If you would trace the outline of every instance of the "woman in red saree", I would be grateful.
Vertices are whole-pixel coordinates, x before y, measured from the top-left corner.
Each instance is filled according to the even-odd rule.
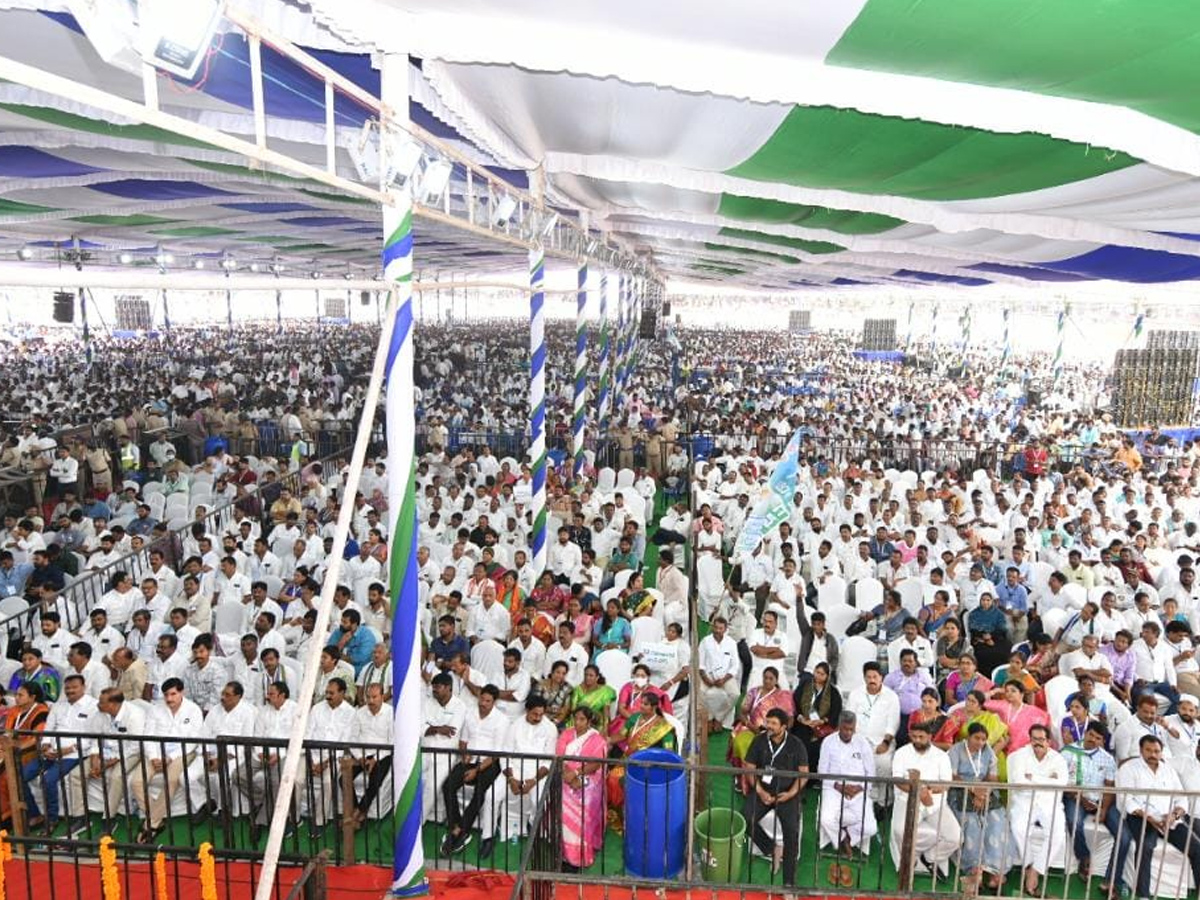
[[[556,634],[556,619],[565,611],[570,594],[567,588],[554,582],[552,573],[544,572],[530,596],[537,609],[537,616],[530,621],[533,626],[533,634],[548,645],[554,641]]]
[[[562,812],[563,865],[566,871],[576,871],[591,866],[603,843],[606,812],[603,762],[608,750],[607,740],[593,727],[594,715],[590,709],[582,706],[573,712],[573,725],[566,728],[557,740],[556,753],[558,757],[586,757],[596,761],[567,761],[563,763]]]

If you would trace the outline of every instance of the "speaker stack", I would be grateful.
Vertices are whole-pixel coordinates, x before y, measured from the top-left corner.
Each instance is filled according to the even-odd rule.
[[[75,303],[76,295],[71,292],[58,291],[54,293],[52,317],[55,322],[64,323],[73,323],[75,314]]]
[[[1153,350],[1170,350],[1183,349],[1187,350],[1200,349],[1200,332],[1190,331],[1156,329],[1148,332],[1147,336],[1146,349]]]
[[[811,331],[812,327],[811,322],[811,310],[791,310],[789,313],[789,333],[805,333]]]
[[[660,329],[663,323],[664,294],[658,285],[651,283],[646,286],[642,307],[643,311],[639,324],[639,337],[644,340],[653,340],[658,338]]]
[[[864,319],[862,339],[859,349],[867,351],[891,351],[896,349],[896,319]]]
[[[343,319],[347,318],[346,298],[336,298],[324,297],[324,316],[328,319]]]
[[[1195,334],[1186,332],[1172,333],[1178,336],[1154,338],[1155,343],[1193,344],[1193,346],[1159,346],[1118,351],[1114,365],[1112,410],[1116,424],[1123,428],[1183,425],[1191,424],[1196,380],[1200,372],[1200,341],[1194,340]]]

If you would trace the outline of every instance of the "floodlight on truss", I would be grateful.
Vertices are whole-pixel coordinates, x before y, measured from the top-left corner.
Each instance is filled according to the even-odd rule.
[[[19,259],[23,261],[31,260],[34,256],[34,251],[32,247],[25,245],[20,248],[17,254]]]
[[[427,165],[421,179],[418,191],[419,197],[425,204],[431,206],[440,204],[448,187],[453,171],[453,166],[449,161],[442,159],[437,159]]]
[[[498,200],[493,216],[493,224],[497,227],[505,227],[510,221],[517,208],[517,202],[515,198],[510,195],[506,194]]]
[[[157,68],[188,80],[192,79],[208,54],[221,19],[224,0],[138,0],[138,35],[137,48],[143,60]]]
[[[237,268],[237,262],[235,258],[227,254],[221,258],[220,263],[221,268],[225,270],[227,274]]]
[[[123,265],[130,265],[133,261],[133,254],[127,251],[125,251],[118,254],[117,261]]]
[[[138,37],[138,6],[136,0],[67,0],[67,10],[74,18],[94,50],[105,62],[133,73],[141,72],[141,62],[136,46]]]

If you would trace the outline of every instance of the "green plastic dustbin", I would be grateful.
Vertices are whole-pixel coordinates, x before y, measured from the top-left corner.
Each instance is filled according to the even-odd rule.
[[[698,872],[704,880],[714,882],[736,882],[741,880],[746,841],[746,823],[744,817],[737,811],[725,808],[715,808],[699,812],[694,821],[694,847]]]

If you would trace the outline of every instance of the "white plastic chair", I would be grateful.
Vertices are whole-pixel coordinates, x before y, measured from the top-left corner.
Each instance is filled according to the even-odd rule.
[[[1077,680],[1073,675],[1058,675],[1047,681],[1044,686],[1047,712],[1052,723],[1056,726],[1066,714],[1066,699],[1080,689]],[[1051,727],[1052,734],[1057,738],[1057,727]],[[1053,743],[1058,744],[1057,739]]]
[[[1076,583],[1068,583],[1060,590],[1069,607],[1073,610],[1081,610],[1087,601],[1087,589],[1081,585]]]
[[[631,678],[633,662],[629,654],[619,649],[609,649],[598,654],[595,660],[595,664],[608,685],[619,691]]]
[[[921,608],[924,599],[922,583],[913,579],[909,579],[899,583],[896,587],[896,591],[900,594],[901,604],[904,609],[915,616]]]
[[[1044,611],[1041,616],[1043,628],[1046,634],[1052,637],[1070,620],[1071,613],[1065,610],[1056,608]]]
[[[616,482],[616,472],[610,467],[605,467],[600,470],[597,476],[597,491],[605,494],[613,492]]]
[[[26,612],[29,608],[29,604],[24,598],[17,596],[9,596],[0,601],[0,618],[8,618]]]
[[[855,584],[855,606],[860,610],[870,610],[883,603],[883,585],[878,579],[872,578],[858,580]]]
[[[837,685],[842,694],[843,698],[847,698],[852,691],[864,684],[862,666],[867,662],[876,660],[878,651],[875,643],[867,638],[857,635],[846,639],[840,650],[837,678]]]
[[[631,469],[625,468],[621,468],[617,473],[616,477],[615,488],[624,492],[625,489],[632,488],[635,478],[635,474]]]
[[[471,666],[483,673],[489,679],[498,679],[503,677],[503,655],[504,647],[496,641],[490,640],[481,640],[473,647],[471,653]]]
[[[662,624],[658,619],[647,616],[641,616],[632,620],[631,625],[632,632],[630,654],[635,656],[644,644],[663,641],[664,633]]]
[[[242,603],[217,603],[213,610],[213,630],[219,634],[234,633],[241,633],[246,608]]]
[[[630,568],[619,572],[614,577],[614,587],[619,590],[624,590],[627,586],[634,573]]]
[[[837,605],[845,604],[847,597],[847,587],[845,579],[839,576],[831,575],[825,582],[818,585],[817,592],[817,608],[823,611]]]
[[[826,618],[826,626],[829,633],[840,642],[846,637],[846,632],[850,625],[858,618],[859,610],[847,604],[839,604],[824,611]]]

